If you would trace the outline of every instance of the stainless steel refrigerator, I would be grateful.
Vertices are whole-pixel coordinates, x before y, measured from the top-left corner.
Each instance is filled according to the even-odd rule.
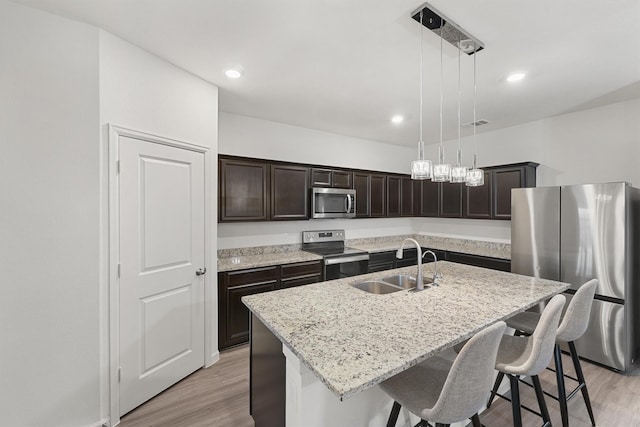
[[[571,283],[572,287],[567,293],[568,299],[580,285],[593,278],[599,281],[587,331],[575,344],[581,357],[620,371],[637,374],[640,351],[640,225],[640,190],[625,183],[594,184],[516,189],[512,190],[511,252],[512,272]]]

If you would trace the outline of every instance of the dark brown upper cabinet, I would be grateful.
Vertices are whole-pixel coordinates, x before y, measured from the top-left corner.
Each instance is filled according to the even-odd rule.
[[[440,206],[439,217],[458,218],[462,217],[462,190],[464,186],[464,183],[440,183]]]
[[[409,176],[405,176],[401,178],[401,216],[414,216],[414,189],[413,191],[414,182]]]
[[[309,171],[309,167],[273,164],[271,167],[271,220],[289,220],[298,219],[303,220],[309,218],[309,197],[308,193]]]
[[[430,217],[437,217],[439,214],[440,196],[441,184],[430,180],[420,180],[420,204],[419,202],[420,209],[419,216]]]
[[[463,218],[486,219],[490,219],[492,216],[492,181],[493,173],[489,170],[484,170],[484,185],[476,187],[472,187],[464,186],[463,204],[464,210]]]
[[[401,212],[401,177],[397,176],[389,175],[387,178],[387,217],[395,217],[400,216]]]
[[[492,192],[493,196],[492,205],[492,219],[511,220],[511,192],[512,188],[536,187],[536,171],[537,163],[529,162],[525,163],[505,166],[492,170]]]
[[[312,168],[311,171],[312,180],[311,187],[322,187],[345,188],[353,188],[353,173],[349,171],[319,168]]]
[[[263,221],[268,219],[269,213],[269,166],[268,162],[228,159],[220,159],[219,164],[219,191],[220,195],[219,212],[220,221]]]
[[[370,174],[370,217],[387,217],[387,205],[386,201],[387,195],[387,188],[386,184],[388,176],[380,174]],[[356,192],[356,198],[358,197]]]
[[[353,177],[353,182],[356,193],[356,217],[367,217],[371,216],[371,210],[370,203],[371,195],[370,197],[371,189],[371,175],[367,173],[354,172]]]

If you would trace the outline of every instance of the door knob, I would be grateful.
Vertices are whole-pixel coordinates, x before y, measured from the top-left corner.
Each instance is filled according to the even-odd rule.
[[[206,268],[206,267],[202,268],[201,268],[197,270],[196,271],[196,275],[199,276],[206,274],[207,269]]]

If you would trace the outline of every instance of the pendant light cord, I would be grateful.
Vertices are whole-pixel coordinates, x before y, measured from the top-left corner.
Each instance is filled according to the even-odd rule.
[[[462,162],[461,155],[461,48],[460,46],[461,42],[459,38],[458,43],[458,140],[457,163],[457,167],[460,167]]]
[[[444,161],[443,134],[443,86],[444,82],[443,75],[443,34],[444,28],[443,21],[444,20],[440,19],[440,136],[439,159],[439,163],[443,165]]]
[[[473,67],[474,81],[473,79],[474,84],[473,107],[473,134],[474,150],[473,165],[473,169],[477,169],[476,162],[477,151],[476,130],[477,125],[476,116],[476,109],[477,87],[477,83],[476,78],[477,80],[476,58],[477,56],[476,43],[474,40],[474,56]]]
[[[419,115],[420,113],[419,122],[420,128],[418,152],[418,159],[422,161],[424,158],[423,126],[423,26],[423,9],[420,12],[420,22],[421,26],[420,35],[420,76],[420,102]]]

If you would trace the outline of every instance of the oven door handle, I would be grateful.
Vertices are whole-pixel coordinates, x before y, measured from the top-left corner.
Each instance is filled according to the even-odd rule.
[[[367,252],[367,254],[348,256],[350,257],[340,257],[325,259],[324,264],[326,265],[343,264],[341,263],[355,262],[369,260],[369,255]]]

